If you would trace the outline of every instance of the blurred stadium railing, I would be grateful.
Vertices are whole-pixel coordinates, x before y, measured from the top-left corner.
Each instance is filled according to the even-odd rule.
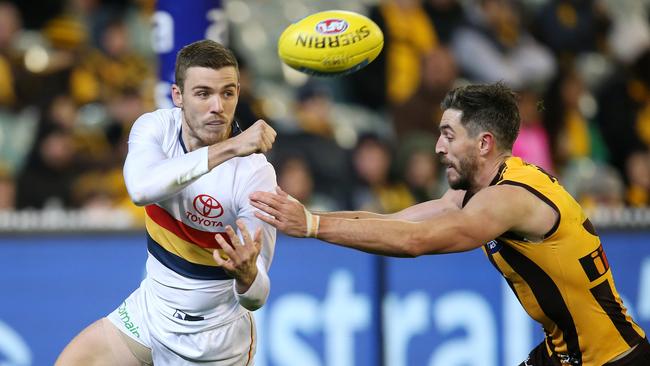
[[[30,209],[11,211],[0,211],[0,236],[13,233],[20,233],[27,234],[48,232],[49,233],[81,233],[86,232],[90,233],[105,232],[131,232],[143,230],[142,221],[133,216],[131,212],[120,209],[82,210],[75,210],[55,208],[48,208],[42,210]],[[598,230],[650,230],[650,209],[625,207],[616,208],[602,207],[595,207],[586,211],[587,215]]]

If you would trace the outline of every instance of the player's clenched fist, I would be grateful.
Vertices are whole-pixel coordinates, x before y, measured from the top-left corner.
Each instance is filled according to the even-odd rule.
[[[237,156],[246,156],[255,153],[263,153],[270,150],[275,140],[277,133],[272,127],[263,120],[260,119],[240,134],[232,139],[237,140]]]

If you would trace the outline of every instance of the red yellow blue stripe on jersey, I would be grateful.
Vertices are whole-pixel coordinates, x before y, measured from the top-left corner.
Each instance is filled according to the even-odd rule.
[[[176,219],[165,210],[157,205],[147,205],[145,209],[145,222],[147,234],[148,250],[158,261],[175,272],[189,278],[208,280],[219,280],[232,279],[221,267],[217,266],[212,254],[213,250],[219,250],[219,246],[214,238],[214,234],[220,234],[229,242],[229,238],[223,233],[218,233],[203,231],[193,228]]]

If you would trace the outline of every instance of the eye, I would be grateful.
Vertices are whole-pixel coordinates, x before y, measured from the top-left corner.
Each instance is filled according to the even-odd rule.
[[[223,94],[225,98],[230,98],[235,96],[235,94],[234,90],[225,90]]]
[[[207,98],[209,95],[209,93],[205,91],[198,91],[195,95],[203,99]]]

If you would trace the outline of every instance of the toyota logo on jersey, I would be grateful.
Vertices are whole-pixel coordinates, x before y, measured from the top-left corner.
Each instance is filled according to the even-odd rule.
[[[222,206],[219,201],[209,195],[205,194],[202,194],[195,197],[193,204],[194,208],[198,214],[207,218],[215,218],[219,217],[223,214],[224,210]]]

